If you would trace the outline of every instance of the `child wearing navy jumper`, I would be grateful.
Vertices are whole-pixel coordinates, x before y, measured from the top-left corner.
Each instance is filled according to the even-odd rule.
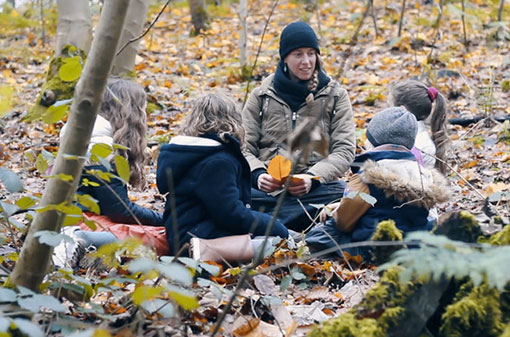
[[[413,231],[430,230],[433,225],[427,218],[430,208],[439,203],[445,202],[448,198],[447,181],[436,169],[421,167],[411,151],[414,144],[418,128],[416,117],[401,106],[383,110],[374,116],[367,127],[367,151],[356,157],[351,167],[354,174],[350,179],[341,202],[329,205],[334,210],[332,216],[325,224],[315,227],[307,235],[306,240],[308,244],[319,250],[330,248],[340,244],[370,240],[378,224],[382,221],[392,219],[399,230],[405,233]],[[373,206],[362,199],[359,194],[352,198],[346,196],[353,191],[369,194],[377,200]],[[366,254],[368,250],[356,249],[346,249],[351,254]]]
[[[241,116],[234,102],[226,96],[217,94],[209,94],[197,100],[191,112],[183,123],[180,134],[172,139],[170,143],[162,146],[158,160],[157,177],[157,185],[160,192],[164,194],[169,192],[164,213],[164,220],[168,239],[171,246],[177,244],[181,246],[189,242],[191,238],[204,239],[224,239],[217,241],[208,240],[196,241],[195,248],[199,244],[214,249],[225,259],[249,260],[253,254],[250,243],[250,234],[264,236],[272,216],[251,209],[251,175],[249,166],[241,151],[244,140],[244,131],[241,120]],[[268,235],[287,238],[289,230],[277,219]]]

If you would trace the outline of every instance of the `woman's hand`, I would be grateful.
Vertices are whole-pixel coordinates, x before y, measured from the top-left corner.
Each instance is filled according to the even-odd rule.
[[[313,176],[308,174],[298,174],[292,176],[290,186],[289,184],[288,190],[290,194],[296,197],[300,197],[310,192],[310,188],[311,190]],[[294,179],[294,178],[298,178],[299,179]]]
[[[260,190],[267,193],[273,192],[278,189],[282,187],[282,185],[279,181],[275,179],[270,175],[266,173],[262,173],[258,178],[257,185],[259,190]]]

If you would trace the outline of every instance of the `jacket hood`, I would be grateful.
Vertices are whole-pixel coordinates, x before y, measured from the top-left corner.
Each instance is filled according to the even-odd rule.
[[[181,179],[199,162],[205,158],[223,149],[223,144],[217,140],[203,137],[177,136],[172,139],[170,143],[162,146],[159,154],[157,167],[157,184],[161,193],[165,193],[169,192],[167,181],[167,176],[171,171],[173,181],[177,181]]]
[[[364,183],[371,184],[384,191],[387,197],[394,197],[399,201],[420,207],[424,207],[428,209],[432,208],[435,204],[444,202],[449,199],[449,190],[447,180],[437,170],[420,167],[417,162],[405,159],[383,159],[376,162],[368,158],[364,163],[360,171],[360,176]]]

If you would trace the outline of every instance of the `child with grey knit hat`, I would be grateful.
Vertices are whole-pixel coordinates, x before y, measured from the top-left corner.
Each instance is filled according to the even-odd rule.
[[[404,233],[415,231],[432,229],[433,224],[428,218],[429,210],[437,204],[448,200],[449,190],[447,182],[440,172],[433,168],[420,167],[412,151],[418,129],[416,117],[403,107],[392,107],[375,114],[367,127],[367,150],[356,157],[350,168],[354,174],[350,179],[340,202],[331,204],[327,208],[332,209],[332,217],[323,224],[315,227],[307,235],[306,240],[309,245],[319,250],[335,247],[342,244],[370,240],[380,222],[386,220],[393,220],[397,228]],[[370,248],[353,248],[345,250],[351,254],[369,256]],[[325,211],[321,215],[321,220],[326,220],[327,216]],[[342,252],[336,251],[340,257]]]

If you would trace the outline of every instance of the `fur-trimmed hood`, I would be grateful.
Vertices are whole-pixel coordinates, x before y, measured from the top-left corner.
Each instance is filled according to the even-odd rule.
[[[398,200],[415,206],[424,207],[428,209],[432,208],[435,204],[444,202],[449,199],[450,193],[446,178],[436,170],[422,167],[415,161],[400,159],[384,159],[376,162],[369,159],[364,162],[359,173],[364,183],[371,184],[384,191],[387,197],[394,197]]]

